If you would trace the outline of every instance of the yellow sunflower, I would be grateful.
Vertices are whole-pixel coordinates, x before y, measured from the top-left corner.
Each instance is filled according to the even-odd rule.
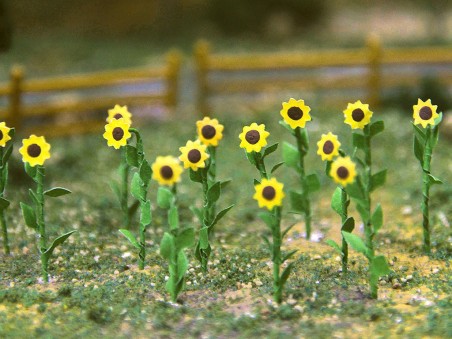
[[[132,124],[132,115],[128,110],[127,106],[125,106],[115,105],[114,108],[108,110],[108,116],[106,120],[108,124],[109,123],[113,120],[115,120],[123,118],[126,123],[130,125]]]
[[[348,184],[353,182],[356,176],[356,166],[354,162],[348,157],[339,157],[332,163],[330,171],[330,175],[334,180],[335,182],[340,184],[345,187]]]
[[[160,185],[164,185],[171,186],[180,181],[181,174],[183,170],[177,158],[170,156],[158,156],[155,161],[151,166],[153,171],[152,178],[157,181]]]
[[[197,133],[199,138],[202,143],[208,146],[218,146],[218,142],[222,139],[223,135],[222,133],[224,126],[220,124],[217,119],[210,119],[209,117],[205,117],[201,120],[196,122],[197,128]]]
[[[188,141],[185,146],[179,148],[181,155],[179,158],[184,164],[184,168],[190,168],[194,171],[196,171],[200,168],[205,168],[206,165],[205,162],[209,157],[209,155],[206,151],[207,146],[202,144],[199,140],[194,141]]]
[[[354,103],[349,103],[345,111],[343,111],[345,119],[345,123],[350,125],[352,129],[364,129],[365,126],[369,124],[372,116],[373,112],[369,110],[369,104],[364,104],[359,100]]]
[[[418,125],[419,123],[424,129],[429,125],[435,126],[435,119],[439,117],[439,115],[437,112],[437,105],[432,105],[431,98],[424,102],[420,99],[418,99],[418,104],[413,106],[413,114],[414,124]]]
[[[283,191],[283,184],[278,182],[274,177],[270,179],[262,179],[262,183],[255,185],[255,193],[253,196],[254,199],[257,200],[259,207],[267,207],[270,211],[276,206],[282,206],[282,200],[285,195]]]
[[[103,136],[107,141],[108,146],[115,147],[113,148],[118,149],[123,146],[127,145],[127,140],[131,137],[131,133],[129,131],[130,125],[122,118],[120,119],[112,119],[109,123],[105,125],[105,132]]]
[[[311,109],[309,106],[305,105],[304,100],[296,100],[292,98],[288,102],[284,102],[282,105],[283,107],[280,113],[286,123],[293,129],[298,128],[296,127],[304,128],[307,121],[311,121],[311,117],[309,113]]]
[[[321,156],[322,160],[323,161],[327,160],[330,161],[336,156],[339,154],[339,149],[341,144],[338,140],[338,137],[330,132],[327,134],[322,134],[320,141],[317,142],[318,149],[317,154]]]
[[[245,148],[247,153],[256,152],[260,152],[262,148],[267,145],[266,139],[270,133],[265,130],[265,124],[257,125],[257,123],[253,123],[249,126],[244,126],[242,132],[239,136],[241,141],[240,146],[241,148]]]
[[[23,162],[27,162],[31,166],[33,167],[37,165],[43,165],[46,160],[50,158],[50,150],[51,146],[45,140],[44,136],[37,137],[36,135],[30,135],[29,139],[23,139],[22,144],[23,146],[18,150],[22,156]]]
[[[0,145],[1,147],[5,147],[7,142],[10,140],[11,140],[11,138],[9,134],[10,128],[6,126],[5,122],[1,122],[0,125]]]

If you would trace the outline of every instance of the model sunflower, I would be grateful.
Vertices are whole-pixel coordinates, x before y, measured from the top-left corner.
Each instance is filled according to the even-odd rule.
[[[282,206],[282,200],[285,195],[283,191],[283,184],[278,182],[274,177],[270,179],[262,179],[262,183],[255,185],[255,193],[253,197],[258,203],[259,207],[263,208],[264,207],[268,208],[268,210],[272,210],[276,206]]]
[[[217,119],[210,119],[209,117],[205,117],[201,120],[196,122],[197,129],[197,133],[199,138],[202,143],[208,146],[218,146],[219,141],[223,138],[223,133],[224,126],[219,123]]]
[[[318,149],[317,154],[321,156],[322,160],[323,161],[328,160],[326,161],[331,161],[333,158],[339,154],[339,149],[341,144],[338,140],[338,137],[330,132],[327,134],[322,134],[320,141],[317,142]]]
[[[205,168],[206,164],[205,162],[209,158],[209,154],[206,151],[207,145],[202,145],[200,141],[196,140],[197,141],[188,141],[185,146],[179,148],[181,155],[179,158],[184,164],[184,168],[190,168],[194,171],[196,171],[200,168]]]
[[[0,125],[0,145],[1,147],[5,147],[7,142],[10,140],[11,140],[11,136],[9,134],[10,128],[6,126],[5,122],[1,122]]]
[[[132,115],[128,110],[127,106],[125,106],[115,105],[114,108],[108,110],[108,116],[106,120],[108,124],[109,123],[113,121],[111,120],[117,120],[123,118],[125,122],[126,123],[130,125],[132,124],[132,123],[131,119]]]
[[[249,126],[244,126],[242,132],[239,136],[240,140],[241,140],[240,147],[245,149],[247,153],[256,152],[260,152],[262,148],[267,145],[266,138],[271,134],[265,130],[265,125],[263,124],[257,125],[257,123],[253,123]]]
[[[418,104],[413,106],[413,117],[415,126],[421,124],[424,129],[429,125],[434,126],[435,124],[435,120],[440,116],[437,112],[437,105],[432,105],[430,98],[424,102],[420,99],[418,99]]]
[[[335,182],[340,184],[345,187],[347,185],[353,182],[356,175],[356,165],[351,161],[350,157],[339,157],[332,163],[330,171],[330,175],[334,180]]]
[[[343,111],[345,119],[345,123],[350,125],[352,129],[364,129],[365,126],[369,124],[373,113],[369,109],[369,104],[364,104],[359,100],[354,103],[349,103],[346,109]]]
[[[19,150],[19,151],[23,158],[23,162],[27,162],[30,166],[34,167],[34,166],[38,165],[42,166],[46,160],[50,158],[50,150],[51,146],[48,144],[43,136],[37,137],[36,135],[32,135],[27,139],[23,139],[23,146]]]
[[[305,105],[304,100],[296,100],[292,98],[287,102],[283,102],[283,107],[280,113],[286,123],[293,129],[298,127],[303,128],[305,127],[307,121],[311,121],[311,117],[309,113],[311,109],[309,106]]]
[[[131,137],[131,133],[129,131],[130,125],[122,118],[118,119],[112,119],[105,127],[105,132],[103,136],[107,141],[108,146],[118,149],[123,146],[127,145],[127,140]]]
[[[183,170],[177,158],[170,156],[158,156],[155,162],[151,165],[153,173],[152,175],[152,179],[156,180],[160,185],[164,185],[171,186],[180,181],[181,174]]]

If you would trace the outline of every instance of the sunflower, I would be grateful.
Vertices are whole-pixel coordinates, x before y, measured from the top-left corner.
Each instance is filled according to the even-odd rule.
[[[253,123],[249,126],[244,126],[242,132],[239,136],[241,141],[240,146],[241,148],[245,148],[247,153],[255,152],[259,152],[263,147],[267,145],[266,139],[270,133],[265,130],[265,124],[257,125],[257,123]]]
[[[108,110],[108,116],[106,120],[108,124],[109,123],[113,120],[115,120],[123,118],[126,123],[130,125],[132,124],[132,123],[131,119],[132,115],[128,110],[127,106],[125,106],[115,105],[114,108]]]
[[[170,156],[158,156],[155,161],[151,166],[153,171],[152,178],[157,181],[160,185],[164,185],[171,186],[180,181],[180,177],[183,170],[177,158]]]
[[[218,142],[224,137],[222,133],[224,126],[220,124],[217,119],[210,119],[209,117],[205,117],[201,120],[196,122],[197,128],[197,133],[199,138],[202,143],[208,146],[218,146]]]
[[[11,140],[11,138],[9,134],[10,128],[6,126],[5,122],[1,122],[0,125],[0,145],[1,147],[5,147],[7,142],[10,140]]]
[[[267,207],[270,211],[276,206],[282,206],[282,200],[285,195],[283,191],[283,184],[278,182],[274,177],[270,179],[262,179],[262,183],[255,185],[255,193],[253,196],[254,199],[257,200],[259,207]]]
[[[348,184],[353,182],[356,175],[356,164],[351,161],[350,157],[339,157],[332,163],[330,171],[330,175],[334,180],[335,182],[340,184],[345,187]]]
[[[22,155],[23,161],[29,163],[29,165],[33,167],[37,165],[43,165],[45,161],[50,158],[50,150],[51,146],[45,140],[44,136],[37,137],[36,135],[30,135],[29,139],[23,139],[22,143],[23,145],[19,150],[20,154]]]
[[[322,160],[323,161],[327,160],[330,161],[336,156],[339,154],[339,149],[341,144],[338,140],[338,137],[330,132],[327,134],[322,134],[320,141],[317,142],[318,149],[317,154],[321,156]]]
[[[359,100],[354,103],[349,103],[345,111],[343,111],[345,119],[345,123],[350,125],[352,129],[362,129],[369,123],[373,113],[369,109],[369,104],[364,104]]]
[[[108,146],[115,147],[113,148],[118,149],[122,146],[124,146],[127,144],[127,140],[131,137],[131,133],[129,132],[130,124],[126,123],[126,121],[122,118],[120,119],[112,119],[109,123],[105,125],[105,132],[103,136],[107,141]]]
[[[424,129],[429,125],[435,126],[435,119],[439,117],[439,115],[437,112],[437,105],[432,105],[431,98],[424,102],[420,99],[418,99],[418,104],[413,106],[413,114],[414,124],[416,125],[420,124]]]
[[[304,128],[307,121],[311,121],[311,117],[309,113],[311,109],[309,106],[305,105],[304,100],[296,100],[292,98],[288,102],[284,102],[282,105],[283,107],[280,113],[286,123],[293,129],[298,128],[296,127]]]
[[[199,140],[194,141],[188,141],[185,146],[179,148],[181,155],[179,158],[184,164],[184,168],[190,168],[194,171],[196,171],[200,168],[205,168],[206,165],[205,162],[209,157],[209,155],[206,151],[207,146],[202,144]]]

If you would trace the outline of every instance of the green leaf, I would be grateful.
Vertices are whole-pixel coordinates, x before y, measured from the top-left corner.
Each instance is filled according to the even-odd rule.
[[[368,259],[370,254],[369,250],[360,237],[351,233],[346,232],[342,230],[342,234],[347,243],[356,251],[364,255],[365,255]]]
[[[261,212],[257,214],[259,218],[264,221],[264,223],[268,226],[271,231],[276,223],[276,221],[275,217],[272,213],[268,212]]]
[[[174,200],[174,196],[172,192],[168,188],[160,186],[158,189],[157,194],[157,203],[159,207],[165,209],[169,209]]]
[[[222,192],[225,188],[226,187],[233,181],[229,179],[230,180],[227,180],[221,181],[220,186]]]
[[[185,229],[177,236],[175,241],[176,243],[176,251],[178,252],[186,248],[189,248],[193,246],[195,242],[195,233],[194,229],[190,227]]]
[[[188,268],[189,263],[185,253],[181,252],[180,252],[177,257],[177,282],[179,282],[183,279]]]
[[[267,246],[267,247],[270,253],[271,251],[272,253],[272,245],[269,240],[268,237],[267,237],[263,235],[261,236]]]
[[[138,168],[139,167],[138,156],[137,148],[131,145],[126,145],[125,148],[126,156],[126,160],[128,165],[131,166]]]
[[[371,220],[374,230],[374,231],[376,234],[383,224],[383,212],[380,204],[378,204],[373,214],[372,215]]]
[[[13,151],[13,145],[11,142],[11,144],[7,146],[3,155],[2,160],[2,164],[6,164],[8,161]]]
[[[145,226],[149,225],[152,221],[152,217],[151,204],[149,200],[145,201],[147,202],[142,202],[140,205],[140,224]]]
[[[299,169],[299,153],[296,147],[288,142],[284,142],[283,145],[282,151],[283,155],[283,160],[285,164],[289,167],[291,167],[297,170]]]
[[[413,142],[414,140],[413,147],[414,153],[416,158],[417,158],[422,165],[423,162],[424,150],[425,148],[423,144],[419,141],[418,137],[414,136]]]
[[[280,278],[281,285],[281,287],[282,289],[288,279],[292,269],[294,265],[294,263],[292,262],[285,268],[281,275],[281,280]]]
[[[207,194],[207,199],[208,203],[212,204],[216,202],[220,198],[221,192],[221,183],[219,182],[217,182],[214,184],[208,189]]]
[[[144,200],[144,196],[141,188],[142,186],[142,181],[139,174],[136,172],[135,172],[132,178],[131,185],[131,192],[132,196],[141,201]]]
[[[442,122],[443,118],[443,113],[441,112],[440,111],[438,117],[434,120],[435,126],[437,126]]]
[[[60,236],[53,241],[51,245],[44,253],[48,259],[51,256],[55,248],[60,245],[64,243],[72,234],[76,232],[76,230],[74,230]]]
[[[70,190],[60,187],[56,187],[48,190],[44,191],[44,195],[51,197],[57,197],[65,195],[72,193]]]
[[[276,151],[278,147],[278,143],[276,143],[272,145],[265,148],[264,152],[262,157],[264,158]]]
[[[295,135],[294,129],[291,128],[289,124],[287,124],[284,120],[280,120],[279,123],[282,126],[286,129],[293,135]]]
[[[345,190],[349,196],[358,200],[364,200],[364,193],[357,181],[354,182],[346,186]]]
[[[175,250],[176,249],[173,236],[166,232],[165,232],[160,244],[160,255],[165,259],[169,261],[174,257],[176,253]]]
[[[282,232],[282,238],[286,237],[284,236],[297,224],[293,224],[289,226]]]
[[[385,128],[384,121],[380,121],[382,120],[374,122],[370,126],[370,133],[371,137],[372,137],[384,131]]]
[[[34,180],[36,176],[37,172],[37,168],[36,166],[34,167],[30,166],[28,162],[27,161],[24,165],[25,170],[27,174],[28,175]]]
[[[2,197],[0,197],[0,210],[2,210],[2,211],[6,209],[10,205],[10,201]]]
[[[305,178],[308,190],[311,193],[319,190],[321,186],[319,178],[317,174],[315,173],[309,175]]]
[[[254,152],[254,151],[250,153],[246,152],[246,150],[245,149],[245,154],[248,160],[252,165],[256,166],[256,156],[258,157],[262,155],[258,152]]]
[[[130,207],[128,207],[128,214],[131,219],[135,214],[138,209],[140,202],[138,200],[134,200],[134,201]]]
[[[348,217],[344,222],[341,227],[341,231],[344,231],[350,233],[352,232],[355,226],[355,221],[353,217]]]
[[[327,241],[326,239],[326,243],[330,246],[337,252],[341,255],[343,254],[342,251],[341,247],[333,240],[332,239],[328,239]]]
[[[261,183],[260,182],[260,181],[256,179],[253,179],[253,185],[255,186]]]
[[[198,208],[194,206],[190,206],[190,209],[195,216],[197,217],[200,222],[202,222],[203,218],[203,213],[202,209]]]
[[[357,133],[352,133],[352,138],[353,146],[359,149],[364,150],[365,150],[367,146],[366,144],[366,140],[364,135]]]
[[[343,210],[342,201],[342,188],[338,187],[337,186],[333,194],[331,202],[331,206],[334,211],[341,216],[345,214]]]
[[[290,251],[284,255],[282,259],[282,263],[283,263],[291,258],[298,250],[292,250]]]
[[[30,206],[24,203],[20,202],[20,205],[24,219],[26,225],[31,228],[33,229],[37,229],[37,225],[36,216],[33,208]]]
[[[190,168],[189,171],[189,176],[191,181],[194,182],[202,183],[202,177],[201,170],[199,170],[195,171]]]
[[[390,273],[390,269],[385,257],[381,255],[379,255],[372,258],[370,265],[370,273],[375,275],[378,277],[389,274]]]
[[[290,190],[289,193],[291,204],[292,209],[299,212],[304,212],[306,207],[305,206],[305,200],[304,196],[300,193],[296,191]]]
[[[29,189],[29,194],[31,198],[35,204],[39,204],[39,200],[35,192],[31,189]]]
[[[135,248],[140,249],[141,247],[139,243],[136,239],[134,235],[128,230],[124,229],[119,229],[119,232],[129,240],[129,241]]]
[[[307,129],[298,127],[298,128],[300,131],[301,140],[302,144],[304,147],[305,151],[308,151],[309,149],[309,138],[308,134]]]
[[[144,159],[140,167],[139,172],[141,178],[144,184],[145,183],[149,183],[152,177],[152,171],[151,167],[148,162],[148,161]]]
[[[173,205],[174,206],[171,206],[168,212],[168,221],[171,230],[174,230],[179,228],[179,214],[177,206]]]
[[[208,227],[204,227],[200,229],[199,234],[199,245],[200,249],[207,249],[209,246],[208,231]]]
[[[371,192],[378,188],[379,187],[383,186],[385,183],[386,182],[387,170],[385,169],[373,175],[372,175],[371,179],[370,190]]]
[[[413,123],[414,133],[415,131],[415,137],[418,137],[422,144],[425,143],[426,137],[426,135],[424,131],[419,127]]]
[[[368,208],[364,204],[358,203],[357,202],[356,208],[358,211],[364,223],[366,223],[370,218],[370,212]]]
[[[271,172],[272,175],[278,168],[284,164],[284,162],[280,162],[278,163],[272,167]]]
[[[118,183],[114,181],[110,182],[110,187],[113,192],[117,198],[120,203],[121,203],[122,199],[122,196],[120,188]]]
[[[331,177],[330,173],[331,171],[331,169],[332,161],[326,161],[325,164],[325,172],[326,176]]]
[[[443,184],[443,182],[438,178],[430,174],[428,174],[429,181],[430,185],[439,184]]]
[[[211,225],[209,225],[209,228],[213,228],[228,212],[230,210],[234,207],[234,205],[230,205],[230,206],[220,211],[215,217]],[[202,220],[201,218],[200,220]]]

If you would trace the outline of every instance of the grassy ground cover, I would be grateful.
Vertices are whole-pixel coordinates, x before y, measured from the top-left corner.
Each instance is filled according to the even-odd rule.
[[[53,157],[46,163],[48,185],[60,185],[73,191],[72,195],[48,203],[47,216],[50,237],[71,229],[79,230],[64,247],[58,248],[50,266],[51,284],[40,284],[38,255],[34,233],[26,228],[20,214],[19,201],[26,201],[28,187],[32,184],[23,171],[17,151],[11,165],[12,182],[7,195],[14,202],[8,210],[13,257],[0,256],[0,337],[130,337],[280,337],[284,336],[341,337],[450,337],[452,308],[450,275],[452,203],[450,142],[442,137],[435,151],[432,167],[435,174],[447,183],[432,189],[433,241],[435,248],[430,258],[421,253],[420,170],[412,152],[412,133],[409,112],[374,112],[374,119],[383,118],[387,126],[385,133],[376,138],[374,161],[376,167],[389,169],[387,185],[375,193],[374,202],[382,202],[385,223],[377,238],[377,251],[388,258],[393,272],[380,282],[379,300],[368,299],[367,264],[363,257],[352,252],[349,277],[341,277],[339,256],[323,241],[329,238],[340,240],[338,216],[328,207],[335,185],[323,175],[323,165],[316,153],[316,142],[324,132],[337,133],[343,146],[350,151],[349,127],[343,124],[341,109],[322,110],[312,107],[313,122],[309,124],[312,149],[306,162],[308,170],[318,172],[322,179],[322,190],[314,195],[313,228],[320,241],[308,242],[303,239],[304,226],[297,215],[289,214],[288,198],[284,211],[283,225],[297,223],[284,242],[284,247],[298,249],[294,271],[288,281],[284,304],[279,309],[270,301],[272,292],[270,255],[259,235],[268,231],[257,217],[257,203],[252,200],[254,171],[239,148],[238,136],[243,125],[253,122],[265,123],[270,132],[269,143],[293,140],[278,123],[279,105],[264,112],[238,115],[225,109],[217,116],[225,126],[225,136],[218,150],[218,179],[233,179],[220,203],[221,208],[236,202],[235,207],[216,228],[213,258],[208,275],[203,275],[190,251],[189,256],[193,266],[189,269],[186,292],[182,294],[178,305],[171,304],[163,289],[168,268],[158,253],[158,245],[166,226],[164,211],[155,208],[154,221],[148,236],[148,264],[143,272],[137,269],[135,249],[118,233],[121,217],[117,202],[108,185],[111,178],[119,178],[116,168],[120,158],[119,152],[107,147],[101,131],[96,135],[51,140]],[[178,155],[178,148],[195,136],[195,117],[181,114],[173,121],[155,121],[141,126],[148,159],[152,162],[157,155]],[[201,189],[189,181],[186,174],[179,188],[184,223],[195,222],[188,208],[190,204],[201,204]],[[296,184],[293,172],[282,166],[275,175],[289,187]],[[150,195],[155,202],[156,183],[151,186]],[[272,160],[276,163],[281,159],[279,150]],[[359,220],[357,213],[352,208],[352,214]]]

